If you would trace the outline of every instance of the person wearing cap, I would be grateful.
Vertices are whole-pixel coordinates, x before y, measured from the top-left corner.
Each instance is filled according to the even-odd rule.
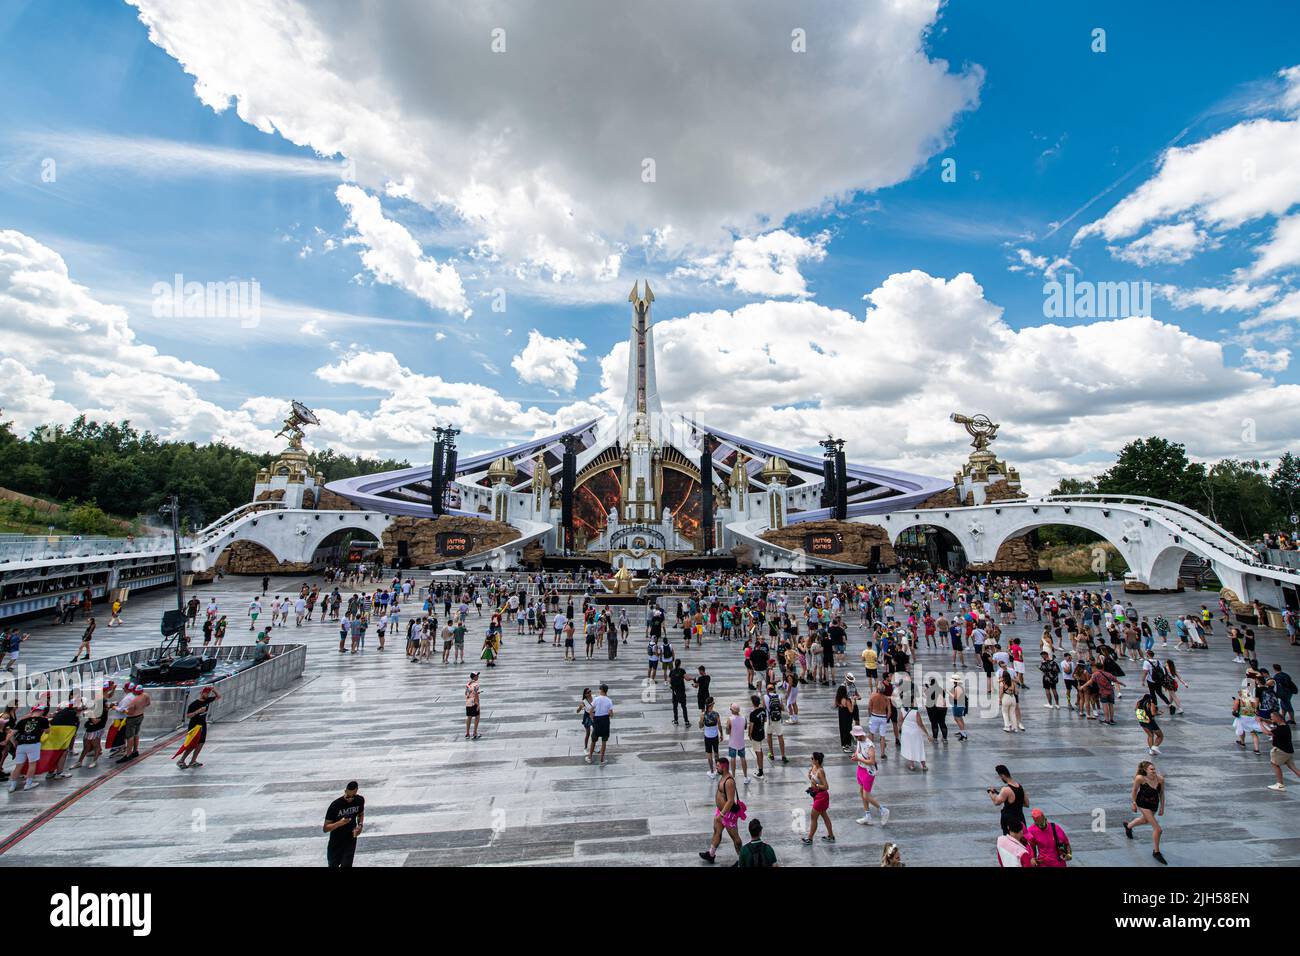
[[[477,672],[471,672],[469,679],[465,687],[466,724],[465,739],[479,740],[480,698],[480,692],[479,676]]]
[[[139,737],[145,711],[151,705],[151,697],[139,683],[129,684],[127,689],[133,692],[129,699],[125,699],[119,706],[126,718],[122,733],[123,756],[116,763],[123,764],[139,757]]]
[[[855,725],[852,729],[851,733],[856,745],[853,756],[857,768],[856,775],[864,810],[863,816],[854,821],[862,825],[872,825],[870,814],[872,807],[876,809],[881,827],[887,824],[890,813],[872,794],[878,766],[874,745],[864,729],[859,725]]]
[[[1031,812],[1032,824],[1024,829],[1024,841],[1034,854],[1036,865],[1044,867],[1065,868],[1068,860],[1072,858],[1072,851],[1069,839],[1059,825],[1048,820],[1042,809],[1034,808]]]
[[[186,710],[187,724],[187,732],[198,728],[198,733],[188,750],[182,753],[181,758],[177,765],[178,769],[194,768],[204,766],[197,760],[206,741],[208,711],[210,706],[221,698],[214,686],[206,685],[200,691],[198,697],[189,704]],[[187,756],[190,762],[186,763]]]
[[[102,681],[101,692],[95,695],[90,706],[84,727],[83,742],[83,749],[73,769],[78,769],[88,760],[87,767],[94,768],[102,752],[103,738],[109,717],[110,701],[116,689],[116,683],[110,679]]]
[[[10,793],[17,791],[25,779],[22,790],[29,790],[39,785],[39,781],[35,777],[41,754],[41,739],[48,730],[50,725],[44,704],[35,704],[28,715],[19,719],[14,726],[13,742],[15,749],[14,759],[9,788]]]
[[[708,850],[699,852],[700,859],[713,864],[716,860],[716,854],[724,831],[730,836],[738,856],[742,850],[742,846],[738,831],[738,822],[746,816],[746,806],[738,797],[735,780],[731,772],[729,759],[721,756],[717,761],[719,779],[715,794],[715,812],[711,842]]]

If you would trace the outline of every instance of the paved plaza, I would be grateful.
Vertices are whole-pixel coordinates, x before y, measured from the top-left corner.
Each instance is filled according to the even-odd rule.
[[[382,654],[372,633],[363,655],[338,654],[336,624],[276,629],[274,641],[308,643],[307,673],[294,689],[250,716],[213,725],[200,770],[179,772],[170,760],[172,745],[128,766],[63,809],[0,857],[0,865],[324,865],[324,808],[354,778],[368,803],[356,865],[577,864],[703,866],[695,854],[708,845],[714,797],[698,727],[674,727],[664,684],[652,698],[644,689],[644,645],[638,608],[631,639],[613,663],[604,658],[565,663],[562,649],[508,631],[498,667],[482,671],[482,740],[464,740],[463,689],[469,666],[408,664],[400,635]],[[1024,709],[1026,734],[1006,735],[995,715],[970,719],[970,742],[930,745],[930,772],[910,772],[890,749],[874,791],[893,813],[886,829],[854,825],[861,811],[851,758],[839,752],[832,687],[804,686],[799,724],[786,727],[788,762],[740,791],[784,865],[877,865],[884,841],[898,842],[907,865],[993,866],[999,818],[984,792],[1005,762],[1026,790],[1030,807],[1041,807],[1071,836],[1075,866],[1153,866],[1148,831],[1128,842],[1119,824],[1129,818],[1128,787],[1146,746],[1131,713],[1140,671],[1133,665],[1114,728],[1045,708],[1032,666]],[[1241,675],[1218,625],[1208,652],[1176,653],[1189,713],[1160,720],[1168,736],[1157,763],[1169,780],[1163,851],[1172,866],[1300,863],[1300,835],[1293,820],[1300,787],[1274,794],[1268,758],[1234,746],[1229,705]],[[677,648],[690,674],[703,663],[711,674],[719,711],[748,700],[740,645],[710,637],[702,650]],[[164,590],[132,598],[121,629],[98,629],[96,657],[152,644],[171,592]],[[0,793],[0,834],[10,834],[46,808],[106,774],[103,765],[22,794]],[[604,680],[616,705],[607,765],[584,764],[578,695]],[[807,766],[812,750],[825,751],[837,843],[805,847]],[[56,628],[35,620],[23,656],[33,668],[66,664],[81,632],[77,624]],[[231,577],[195,591],[205,603],[213,594],[233,622],[228,641],[252,641],[243,614],[259,579]],[[1134,597],[1139,612],[1172,614],[1215,604],[1216,594],[1190,593]],[[1259,661],[1300,672],[1300,656],[1278,631],[1259,629]],[[488,620],[472,618],[466,654],[475,659]],[[1006,629],[1036,649],[1040,625],[1030,621]],[[947,669],[948,652],[921,651],[919,665]],[[866,638],[850,626],[850,660],[856,660]],[[301,579],[278,578],[273,586],[294,590]],[[718,861],[732,861],[725,840]]]

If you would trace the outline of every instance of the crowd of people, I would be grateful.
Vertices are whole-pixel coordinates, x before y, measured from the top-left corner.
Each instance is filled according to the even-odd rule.
[[[444,662],[457,663],[469,618],[486,617],[484,666],[496,666],[508,630],[562,650],[566,663],[600,656],[611,661],[632,638],[646,642],[646,683],[665,686],[674,726],[695,726],[703,743],[703,768],[716,783],[713,829],[701,859],[714,863],[724,840],[731,842],[740,865],[774,865],[775,857],[744,797],[773,765],[790,763],[784,728],[798,723],[803,688],[832,688],[840,749],[854,767],[863,826],[887,826],[890,816],[875,783],[891,749],[913,773],[930,772],[932,748],[970,741],[967,719],[974,710],[1002,718],[1003,733],[1025,733],[1024,708],[1033,706],[1031,682],[1042,687],[1041,705],[1104,728],[1121,724],[1117,704],[1128,695],[1149,759],[1161,755],[1165,716],[1174,721],[1185,712],[1179,692],[1189,686],[1178,665],[1179,655],[1200,653],[1221,632],[1243,669],[1232,713],[1238,744],[1267,738],[1276,781],[1269,789],[1284,790],[1283,769],[1295,770],[1291,737],[1295,684],[1279,663],[1267,669],[1258,661],[1254,628],[1234,623],[1227,602],[1178,616],[1146,615],[1107,588],[1070,587],[1048,591],[1029,580],[912,571],[896,583],[811,576],[776,582],[757,575],[661,576],[638,635],[631,635],[626,607],[600,603],[593,582],[525,574],[465,579],[428,589],[408,627],[421,636],[407,644],[413,661],[431,660],[441,619]],[[1003,823],[995,858],[1004,866],[1064,866],[1073,857],[1067,834],[1040,808],[1028,808],[1023,787],[999,764],[1004,785],[989,792]],[[1165,776],[1148,758],[1136,769],[1129,799],[1135,816],[1123,829],[1151,828],[1153,859],[1164,864],[1159,820],[1165,807]],[[749,699],[722,703],[712,694],[713,678],[704,664],[688,668],[682,659],[707,641],[734,645],[737,666],[743,666]],[[803,844],[836,841],[826,766],[828,742],[805,757],[809,810]],[[616,708],[606,685],[583,688],[576,709],[584,729],[583,751],[586,762],[604,763]],[[373,594],[360,596],[359,615],[409,599],[409,584],[396,579]],[[466,684],[466,738],[477,739],[482,683],[476,670]],[[1042,624],[1036,650],[1005,631],[1010,625]],[[890,843],[881,865],[901,865],[901,848]]]

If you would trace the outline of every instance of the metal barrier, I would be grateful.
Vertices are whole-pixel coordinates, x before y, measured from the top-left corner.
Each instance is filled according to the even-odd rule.
[[[141,733],[143,737],[157,736],[173,731],[183,723],[186,709],[204,686],[213,686],[222,698],[209,708],[209,720],[216,721],[231,719],[266,702],[272,694],[301,678],[305,668],[307,646],[303,644],[271,645],[269,659],[211,683],[176,687],[148,688],[151,705],[146,711]],[[21,710],[48,694],[55,705],[74,696],[90,699],[100,692],[103,680],[148,660],[158,652],[154,647],[22,676],[0,673],[0,702],[9,703],[17,700]],[[257,651],[257,645],[239,644],[209,649],[201,655],[222,660],[250,660]]]

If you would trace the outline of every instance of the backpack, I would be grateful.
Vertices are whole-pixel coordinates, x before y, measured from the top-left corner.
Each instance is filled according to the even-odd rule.
[[[1166,683],[1166,675],[1162,666],[1159,662],[1154,662],[1149,675],[1149,682],[1153,687],[1160,688],[1164,687]]]
[[[770,715],[770,719],[774,722],[779,722],[783,717],[783,705],[779,695],[773,694],[768,697],[768,710]]]

